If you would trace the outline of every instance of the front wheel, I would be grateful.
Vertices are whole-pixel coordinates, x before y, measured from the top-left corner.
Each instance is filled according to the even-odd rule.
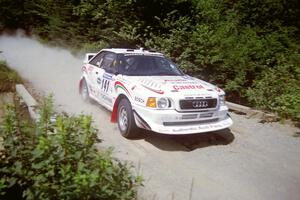
[[[126,138],[134,138],[137,136],[138,128],[135,123],[131,105],[129,101],[125,98],[121,100],[118,106],[118,117],[117,121],[118,123],[118,127],[123,137],[124,136]]]

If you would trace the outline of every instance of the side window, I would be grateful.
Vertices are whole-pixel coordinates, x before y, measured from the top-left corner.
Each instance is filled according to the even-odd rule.
[[[110,73],[115,73],[116,71],[116,54],[112,53],[108,53],[106,54],[105,55],[103,61],[101,64],[101,68],[106,69],[104,70]]]
[[[100,53],[93,58],[89,63],[93,65],[98,66],[97,63],[99,63],[101,67],[101,63],[103,62],[103,58],[105,54],[105,52],[102,52]]]

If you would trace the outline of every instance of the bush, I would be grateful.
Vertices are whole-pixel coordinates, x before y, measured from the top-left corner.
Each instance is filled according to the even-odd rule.
[[[154,48],[163,52],[176,62],[187,73],[218,85],[226,91],[228,101],[259,108],[278,113],[281,117],[299,120],[299,104],[300,94],[299,90],[300,80],[299,62],[300,58],[298,33],[299,29],[291,24],[297,21],[285,21],[290,12],[300,12],[294,7],[295,1],[285,2],[279,0],[274,3],[267,1],[239,1],[235,2],[225,1],[209,0],[205,1],[194,1],[194,16],[185,16],[178,19],[166,18],[161,22],[162,29],[169,31],[162,34],[152,34],[150,38],[146,38],[145,44],[150,48]],[[261,20],[261,16],[265,19],[271,19],[270,15],[274,20]]]
[[[21,79],[17,73],[18,72],[16,72],[8,67],[6,63],[2,61],[0,61],[0,92],[3,92],[14,91],[15,87],[15,84],[21,82]]]
[[[108,44],[103,41],[97,41],[99,42],[90,43],[86,43],[82,44],[82,46],[79,53],[84,54],[88,52],[96,53],[97,52],[101,49],[109,47],[108,46]]]
[[[133,176],[131,170],[131,166],[111,157],[111,151],[107,150],[98,150],[94,147],[97,140],[97,131],[92,125],[92,117],[83,115],[77,116],[68,116],[61,114],[57,115],[56,120],[52,119],[53,113],[51,99],[49,99],[40,107],[40,121],[35,125],[31,125],[19,119],[14,107],[8,106],[3,126],[1,132],[4,139],[3,143],[5,159],[1,159],[1,168],[0,172],[2,176],[0,183],[0,193],[11,187],[18,185],[23,189],[23,196],[27,199],[131,199],[136,199],[136,187],[140,185],[142,179],[138,176]]]
[[[298,67],[293,64],[292,58],[287,59],[283,57],[279,59],[278,64],[275,69],[269,69],[265,71],[262,75],[260,79],[254,81],[254,87],[248,89],[247,92],[248,99],[255,105],[260,108],[278,113],[281,117],[294,119],[299,121],[300,119],[300,71]]]

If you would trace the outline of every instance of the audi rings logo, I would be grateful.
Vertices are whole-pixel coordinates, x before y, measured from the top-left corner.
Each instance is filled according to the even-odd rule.
[[[193,108],[204,108],[208,107],[208,102],[206,101],[194,101],[192,102]]]

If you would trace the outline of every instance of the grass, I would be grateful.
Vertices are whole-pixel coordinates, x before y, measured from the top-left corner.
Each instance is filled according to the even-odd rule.
[[[0,61],[0,92],[10,92],[15,90],[15,84],[23,82],[22,81],[20,77],[17,72],[9,68],[5,62],[4,61]]]

